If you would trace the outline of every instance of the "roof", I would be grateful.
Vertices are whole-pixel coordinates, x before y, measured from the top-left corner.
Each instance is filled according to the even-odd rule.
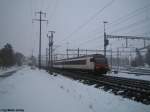
[[[64,59],[58,60],[55,61],[63,61],[73,59],[77,59],[87,57],[95,57],[93,58],[99,57],[103,57],[104,59],[104,55],[102,54],[89,54],[91,55],[87,55],[76,57]]]

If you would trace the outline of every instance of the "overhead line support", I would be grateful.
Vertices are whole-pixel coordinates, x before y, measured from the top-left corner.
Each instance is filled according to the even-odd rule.
[[[41,39],[42,31],[41,33],[42,27],[41,28],[42,24],[41,26],[42,22],[43,21],[47,21],[48,24],[48,20],[46,20],[42,19],[42,15],[44,15],[46,18],[46,13],[41,11],[37,12],[34,13],[36,14],[34,15],[39,14],[39,19],[32,19],[32,23],[34,21],[39,21],[40,23],[40,30],[39,43],[39,57],[38,55],[39,59],[39,69],[41,69]]]

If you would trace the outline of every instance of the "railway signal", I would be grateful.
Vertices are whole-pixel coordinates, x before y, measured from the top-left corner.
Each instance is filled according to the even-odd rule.
[[[105,24],[109,22],[105,21],[103,22],[104,24],[104,55],[106,58],[106,48],[109,43],[109,42],[106,35],[106,31]]]

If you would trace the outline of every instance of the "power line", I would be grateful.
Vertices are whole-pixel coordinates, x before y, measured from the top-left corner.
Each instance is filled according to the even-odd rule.
[[[114,26],[118,25],[119,23],[119,25],[125,21],[126,21],[136,16],[140,13],[141,15],[141,13],[145,11],[146,8],[150,7],[150,4],[149,4],[145,6],[137,9],[121,17],[117,19],[112,22],[110,22],[112,23],[108,25],[110,26],[112,24]],[[141,11],[142,12],[140,12],[140,11]],[[109,29],[109,28],[108,27],[108,29]]]
[[[56,0],[54,7],[53,12],[51,15],[51,21],[53,19],[58,5],[59,1],[60,0]]]
[[[128,34],[132,32],[137,32],[135,31],[141,30],[145,28],[149,29],[150,25],[150,24],[146,25],[148,24],[145,25],[141,27],[134,28],[133,30],[129,30],[131,31],[124,33],[127,34]]]
[[[142,11],[143,12],[146,8],[150,7],[150,4],[149,4],[145,6],[137,9],[121,17],[117,19],[113,22],[112,23],[113,26],[118,24],[119,22],[119,26],[122,22],[123,24],[123,21],[126,21],[136,16],[140,13],[140,15]],[[81,45],[86,44],[90,41],[90,42],[94,40],[97,40],[98,38],[97,36],[96,38],[87,40],[79,44],[79,45],[83,44]],[[77,29],[68,36],[68,37],[71,36],[82,28],[82,24],[80,27],[79,25],[79,29]],[[136,23],[134,23],[135,25],[136,27]],[[64,41],[66,39],[65,37]],[[84,23],[83,26],[84,28]],[[110,29],[109,27],[108,29]]]
[[[61,41],[61,42],[69,38],[70,37],[71,37],[77,32],[85,26],[99,14],[105,9],[111,5],[115,0],[111,0],[111,1],[104,6],[104,7],[99,10],[97,11],[99,12],[97,12],[93,15],[85,22],[78,27],[70,34],[68,36],[62,40]]]
[[[129,29],[133,27],[144,23],[145,22],[149,21],[148,17],[147,19],[146,17],[145,19],[138,21],[134,23],[130,24],[126,26],[113,31],[111,33],[115,32],[119,30],[120,31],[121,29],[121,31],[127,28]],[[98,37],[97,37],[93,39],[90,39],[81,43],[83,46],[84,42],[85,44],[90,41],[92,41],[96,39],[98,39]],[[138,25],[138,23],[139,23],[139,24]],[[79,45],[80,45],[80,44],[79,43]]]
[[[146,8],[150,7],[150,4],[149,4],[145,6],[137,9],[121,17],[117,19],[112,22],[112,24],[111,29],[113,25],[114,26],[116,26],[117,24],[121,25],[119,24],[123,23],[123,21],[126,21],[132,18],[133,17],[137,16],[139,13],[141,14],[141,12],[143,12]],[[87,40],[87,41],[81,43],[81,44],[86,43],[90,41],[94,41],[93,40],[98,38],[97,36],[96,38]],[[135,23],[134,23],[135,25],[137,24]],[[110,29],[109,27],[108,29]],[[134,15],[133,16],[133,14],[134,14]],[[121,19],[122,19],[122,20],[121,21]],[[102,33],[103,33],[103,32],[102,31]],[[79,45],[80,45],[80,44],[79,43]],[[140,12],[139,12],[139,11],[140,11]]]
[[[138,23],[140,22],[140,24],[144,24],[142,22],[146,20],[147,20],[149,19],[145,19],[143,20],[139,21],[131,24],[127,26],[123,27],[120,29],[118,29],[112,32],[111,33],[115,32],[119,30],[119,31],[124,29],[127,28],[128,28],[128,29],[133,27],[134,26],[140,25]],[[78,44],[78,46],[85,44],[87,44],[89,42],[94,41],[101,38],[98,37],[103,37],[103,35],[100,35],[95,38],[87,40]]]
[[[115,32],[121,31],[127,28],[129,29],[133,27],[144,23],[145,22],[149,21],[149,19],[147,18],[145,18],[139,21],[137,21],[131,24],[125,26],[117,29],[117,30],[112,31],[112,32],[110,33]]]
[[[99,39],[99,37],[103,37],[103,35],[100,35],[96,37],[85,41],[78,44],[79,46],[84,44],[88,44],[86,43],[91,42],[97,39]]]

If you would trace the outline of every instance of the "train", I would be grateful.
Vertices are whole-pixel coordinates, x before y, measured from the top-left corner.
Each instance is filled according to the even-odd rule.
[[[58,60],[53,63],[53,68],[60,69],[70,70],[83,71],[101,74],[105,74],[110,70],[109,67],[107,60],[107,59],[104,55],[100,54],[90,54],[92,55],[79,56],[79,57],[64,59]]]

